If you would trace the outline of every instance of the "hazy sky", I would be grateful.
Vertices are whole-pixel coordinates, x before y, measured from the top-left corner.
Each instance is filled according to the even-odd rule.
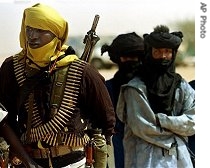
[[[115,35],[127,32],[134,31],[140,34],[151,32],[157,24],[166,24],[171,23],[174,21],[188,19],[194,19],[195,15],[194,9],[194,5],[192,0],[182,0],[182,3],[178,2],[174,0],[42,0],[38,1],[32,0],[0,0],[0,22],[1,26],[0,37],[0,56],[4,56],[8,54],[13,53],[12,54],[19,50],[19,34],[22,16],[24,8],[28,7],[38,2],[43,2],[52,6],[58,10],[66,19],[69,23],[70,30],[69,32],[69,36],[80,35],[85,35],[90,28],[95,14],[99,14],[100,16],[99,22],[96,30],[98,35]]]

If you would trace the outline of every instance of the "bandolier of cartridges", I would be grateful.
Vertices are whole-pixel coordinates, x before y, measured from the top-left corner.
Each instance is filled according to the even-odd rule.
[[[28,141],[26,132],[21,138],[23,142],[27,142],[31,143],[33,142],[37,142],[41,140],[50,145],[54,146],[58,145],[58,135],[63,145],[76,146],[81,146],[85,144],[89,141],[89,137],[85,134],[82,136],[78,136],[77,134],[68,132],[67,122],[71,119],[76,106],[77,101],[79,93],[81,79],[84,65],[88,64],[84,61],[78,60],[77,61],[73,61],[70,67],[71,70],[68,69],[66,82],[64,89],[64,95],[62,99],[61,104],[57,112],[48,122],[44,123],[42,121],[38,107],[35,101],[33,101],[33,107],[31,122],[31,127],[29,139]],[[26,78],[24,74],[24,63],[19,63],[17,54],[14,58],[14,65],[15,73],[19,86],[22,86]],[[29,99],[30,101],[30,94],[28,99],[25,104],[25,107],[28,113],[30,107]]]

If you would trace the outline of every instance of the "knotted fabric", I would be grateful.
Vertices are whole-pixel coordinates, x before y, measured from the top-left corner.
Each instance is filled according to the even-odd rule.
[[[143,55],[144,51],[144,47],[143,38],[139,36],[134,32],[131,33],[123,34],[122,34],[119,35],[115,38],[110,46],[106,44],[103,45],[101,49],[101,53],[108,52],[109,55],[111,60],[115,63],[119,63],[120,61],[119,62],[120,57],[126,56],[127,57],[137,56],[141,57]]]
[[[144,41],[147,45],[147,43],[151,46],[155,48],[163,48],[178,49],[178,48],[182,41],[182,36],[183,38],[182,32],[175,32],[171,33],[165,32],[153,32],[149,34],[144,34]]]

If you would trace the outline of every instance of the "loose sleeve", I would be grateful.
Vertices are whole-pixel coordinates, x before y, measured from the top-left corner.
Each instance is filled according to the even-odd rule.
[[[148,142],[161,147],[168,149],[173,141],[174,137],[178,134],[184,136],[188,136],[194,134],[194,117],[195,109],[194,90],[189,88],[188,89],[188,84],[182,83],[180,88],[177,88],[176,92],[175,101],[173,112],[173,116],[168,116],[162,113],[155,114],[151,108],[148,102],[145,91],[147,89],[142,89],[143,86],[134,87],[126,85],[121,88],[119,99],[116,112],[120,120],[125,123],[127,127],[131,130],[134,135]],[[159,123],[157,122],[156,117],[159,119]]]
[[[122,87],[120,93],[116,111],[118,116],[121,121],[125,123],[126,127],[127,127],[131,130],[134,135],[152,144],[162,147],[166,149],[170,149],[171,145],[174,141],[172,132],[162,129],[161,127],[157,125],[155,115],[150,107],[144,94],[144,93],[137,89],[132,87]]]
[[[166,115],[161,113],[157,114],[157,116],[160,122],[161,127],[169,130],[176,134],[178,134],[182,136],[190,136],[195,134],[195,91],[190,86],[187,82],[182,82],[181,87],[176,90],[176,95],[177,95],[175,103],[173,116],[168,116]]]

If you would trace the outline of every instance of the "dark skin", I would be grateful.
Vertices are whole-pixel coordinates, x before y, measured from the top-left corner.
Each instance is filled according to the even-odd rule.
[[[14,155],[18,157],[18,159],[20,159],[26,167],[27,168],[42,168],[42,167],[36,164],[29,156],[25,151],[21,143],[18,138],[8,124],[3,120],[0,124],[0,132],[2,137],[11,145],[12,149],[11,153],[13,151],[14,151]],[[47,30],[43,30],[27,26],[26,27],[26,39],[29,46],[33,49],[39,48],[47,44],[56,37],[55,36],[55,35],[51,32]]]
[[[19,158],[21,159],[26,167],[27,168],[42,168],[42,167],[36,164],[28,155],[25,151],[21,143],[13,131],[10,127],[6,122],[6,121],[3,120],[0,124],[0,132],[2,137],[4,137],[4,138],[11,146],[16,153],[15,153],[18,157]]]
[[[42,167],[36,164],[28,155],[25,151],[21,143],[13,131],[5,121],[1,121],[4,122],[0,124],[0,128],[1,136],[3,136],[5,139],[11,146],[13,150],[17,156],[24,164],[27,168],[42,168]],[[44,30],[26,26],[26,39],[29,46],[33,49],[39,48],[47,44],[56,37],[55,36],[52,32],[51,32],[47,30]]]
[[[48,30],[44,30],[35,28],[28,26],[26,26],[26,38],[29,45],[32,49],[40,48],[41,47],[47,44],[55,38],[55,35],[51,32]]]
[[[152,48],[152,57],[155,59],[160,59],[171,60],[172,58],[172,53],[173,53],[172,49],[166,48],[157,48],[159,49],[155,48]]]

